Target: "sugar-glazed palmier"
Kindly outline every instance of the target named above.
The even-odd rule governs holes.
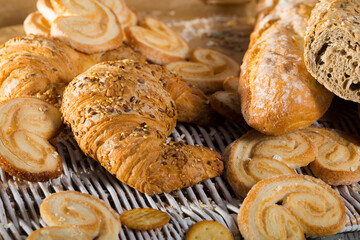
[[[46,181],[50,179],[58,177],[62,172],[62,163],[59,155],[54,147],[47,141],[56,135],[62,125],[61,116],[57,108],[43,101],[33,98],[17,98],[2,102],[0,105],[0,166],[8,173],[18,178],[30,181]]]
[[[162,22],[156,19],[150,17],[146,17],[141,21],[140,26],[133,26],[125,29],[127,39],[130,45],[137,50],[143,54],[149,60],[155,63],[160,64],[165,64],[173,61],[177,61],[184,60],[189,54],[190,49],[188,45],[182,37],[168,26]]]
[[[68,14],[61,9],[58,2],[50,0],[37,0],[37,7],[39,12],[30,13],[24,23],[24,27],[27,34],[41,34],[45,35],[50,36],[50,32],[51,24],[57,17]],[[121,25],[122,29],[131,26],[136,25],[137,21],[137,16],[132,10],[128,8],[124,0],[97,0],[101,3],[112,10],[116,16],[118,21]]]
[[[118,239],[118,235],[121,230],[120,218],[118,214],[107,204],[105,202],[94,196],[74,191],[64,191],[52,194],[43,201],[40,207],[40,214],[45,223],[50,226],[74,227],[83,231],[93,238],[101,240],[114,240]]]
[[[208,48],[197,48],[191,52],[190,57],[190,61],[180,61],[172,62],[166,65],[166,68],[179,74],[192,86],[200,89],[206,93],[212,93],[218,90],[222,90],[225,79],[232,76],[238,76],[240,71],[239,63],[233,58],[227,54],[219,50],[212,49]]]
[[[24,25],[26,33],[41,34],[48,35],[46,29],[45,18],[50,25],[48,31],[51,36],[57,37],[66,42],[75,49],[89,54],[114,49],[120,46],[123,40],[123,30],[117,16],[106,4],[110,4],[115,10],[119,9],[118,5],[124,3],[115,4],[115,0],[111,1],[76,0],[38,0],[37,6],[40,13],[30,14],[26,20]]]
[[[117,18],[123,29],[127,28],[127,27],[136,25],[136,24],[138,20],[137,16],[126,4],[124,0],[98,0],[102,3],[111,9],[115,14]]]
[[[322,179],[327,183],[333,185],[348,185],[360,181],[360,140],[354,136],[334,129],[330,129],[312,126],[301,130],[307,135],[308,135],[317,146],[318,150],[318,154],[314,162],[310,163],[310,167],[315,176]]]
[[[51,227],[47,227],[41,228],[31,233],[26,240],[49,240],[53,239],[60,240],[91,240],[92,238],[84,232],[76,228],[71,227],[57,226],[53,226]]]
[[[273,176],[278,175],[295,174],[295,171],[291,169],[307,165],[315,159],[317,152],[315,144],[304,134],[298,131],[279,136],[268,136],[254,130],[251,130],[226,148],[224,155],[226,166],[226,176],[229,183],[237,194],[244,197],[254,184],[263,179]]]
[[[242,204],[238,214],[238,223],[240,231],[245,240],[289,239],[305,239],[304,233],[313,236],[325,236],[334,234],[338,232],[344,227],[346,220],[345,205],[339,194],[328,185],[321,180],[310,176],[300,175],[283,175],[266,179],[259,182],[250,190],[247,196]]]
[[[41,13],[37,11],[36,12],[30,13],[26,18],[24,22],[24,28],[26,33],[29,34],[34,34],[39,35],[50,36],[50,30],[51,26],[47,19],[45,19]]]
[[[175,127],[177,116],[175,98],[179,99],[183,93],[187,96],[187,88],[179,89],[179,84],[170,77],[162,67],[139,63],[128,60],[109,62],[97,64],[84,73],[76,77],[66,88],[61,109],[66,123],[70,125],[77,141],[84,153],[99,161],[106,169],[124,183],[142,192],[149,194],[168,192],[193,185],[203,180],[219,175],[224,170],[220,155],[214,151],[202,146],[192,146],[177,142],[166,143],[167,138]],[[184,101],[190,100],[185,97]]]

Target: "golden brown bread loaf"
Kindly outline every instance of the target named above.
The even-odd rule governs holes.
[[[66,45],[65,43],[57,39],[40,36],[29,35],[24,37],[17,37],[8,41],[0,50],[0,101],[18,97],[33,96],[59,106],[61,102],[62,93],[66,85],[77,75],[99,62],[108,60],[127,59],[132,59],[140,61],[146,61],[141,55],[125,45],[121,46],[117,49],[110,51],[97,54],[87,55],[79,52]]]
[[[241,69],[241,75],[239,87],[239,93],[241,100],[241,109],[246,122],[257,130],[267,134],[279,135],[311,124],[322,116],[328,108],[332,99],[332,94],[317,82],[307,71],[303,57],[303,48],[305,31],[308,17],[316,2],[315,0],[288,0],[270,1],[260,0],[258,7],[258,17],[255,29],[251,36],[251,40],[249,48],[245,55]]]
[[[217,176],[222,172],[223,166],[220,155],[214,151],[204,147],[185,145],[180,142],[171,142],[166,145],[166,139],[176,125],[177,115],[174,101],[164,87],[172,79],[163,79],[165,70],[159,66],[138,63],[130,60],[107,62],[95,65],[84,73],[76,77],[66,88],[61,109],[65,122],[69,124],[81,149],[88,155],[97,160],[111,173],[124,183],[140,191],[151,195],[175,190],[193,185],[205,179]]]
[[[351,101],[360,102],[360,85],[359,81],[360,73],[360,68],[359,64],[360,60],[360,49],[359,45],[360,41],[360,31],[359,27],[360,21],[359,13],[360,9],[360,2],[357,0],[322,0],[316,6],[312,12],[305,38],[305,61],[309,71],[312,75],[315,78],[328,89],[340,97]]]

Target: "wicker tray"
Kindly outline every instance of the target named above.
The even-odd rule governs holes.
[[[32,183],[15,179],[0,169],[0,234],[3,239],[23,239],[34,230],[45,226],[39,214],[39,207],[43,199],[52,193],[67,190],[74,190],[91,194],[100,198],[107,202],[119,213],[133,208],[144,207],[149,207],[162,210],[168,213],[171,217],[170,223],[162,228],[149,231],[134,231],[123,226],[123,230],[120,234],[120,239],[182,239],[188,228],[195,222],[203,220],[215,220],[228,227],[236,240],[240,238],[236,220],[236,216],[242,200],[235,197],[223,177],[217,177],[188,188],[168,194],[157,195],[151,197],[141,193],[123,184],[105,170],[95,161],[85,156],[78,147],[75,141],[71,138],[58,137],[53,142],[63,160],[64,174],[57,179],[42,183]],[[182,140],[189,144],[196,144],[208,146],[222,152],[227,145],[249,130],[248,126],[227,121],[221,125],[214,127],[201,127],[193,125],[179,123],[168,140]],[[355,231],[360,229],[359,221],[360,217],[360,186],[358,183],[350,186],[335,187],[336,191],[340,193],[345,203],[348,222],[343,232]],[[322,120],[315,124],[335,128],[354,134],[359,135],[360,131],[360,122],[356,115],[354,106],[347,106],[345,111],[341,112],[337,109],[331,109],[328,115]],[[296,169],[301,174],[312,174],[309,168]],[[358,239],[358,234],[346,235],[349,239]],[[338,117],[334,119],[335,112]]]

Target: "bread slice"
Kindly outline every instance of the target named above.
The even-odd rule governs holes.
[[[309,20],[309,27],[307,30],[305,41],[305,60],[308,70],[312,75],[315,78],[329,90],[342,98],[356,102],[360,102],[360,42],[360,20],[359,16],[360,8],[360,2],[357,0],[340,0],[324,1],[324,0],[317,4],[313,11]]]

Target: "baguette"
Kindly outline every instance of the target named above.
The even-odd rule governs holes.
[[[305,31],[308,17],[316,2],[315,0],[289,0],[269,1],[261,0],[258,6],[258,17],[255,29],[251,36],[251,40],[249,48],[245,55],[241,69],[241,74],[239,86],[239,93],[241,100],[241,108],[244,118],[249,125],[261,132],[266,134],[279,135],[312,124],[324,114],[330,105],[333,95],[323,87],[307,72],[303,57],[303,47]]]
[[[329,90],[344,99],[354,101],[360,103],[360,69],[359,65],[360,61],[360,28],[359,30],[360,19],[359,15],[360,9],[360,2],[357,0],[323,0],[318,3],[312,12],[305,38],[305,62],[309,72],[322,84]]]

